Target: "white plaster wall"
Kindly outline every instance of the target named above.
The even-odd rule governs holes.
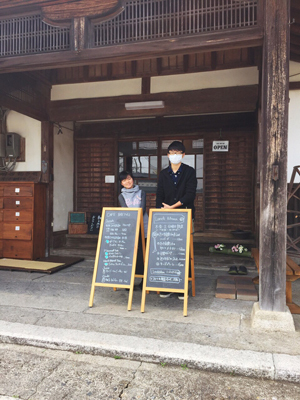
[[[289,93],[290,100],[289,105],[289,117],[288,140],[288,180],[289,182],[291,177],[292,171],[294,166],[300,166],[300,90],[291,90]],[[300,183],[299,175],[296,181]]]
[[[73,122],[65,122],[61,123],[63,134],[57,134],[58,129],[54,127],[54,181],[53,220],[53,228],[54,232],[68,229],[68,212],[73,210],[73,186],[74,164],[74,151],[73,128]]]
[[[289,74],[290,78],[289,81],[292,82],[300,81],[300,63],[295,62],[291,61],[290,64],[290,69]]]
[[[90,98],[107,97],[127,95],[136,95],[141,94],[141,78],[134,79],[120,80],[115,81],[95,82],[72,84],[56,85],[52,86],[51,95],[51,101],[60,100],[82,98]]]
[[[17,162],[14,171],[41,171],[41,122],[27,116],[21,114],[14,111],[9,111],[7,118],[7,132],[14,132],[19,134],[25,138],[25,162]]]
[[[184,74],[156,77],[151,77],[151,93],[172,92],[177,91],[196,90],[208,88],[227,87],[235,86],[252,85],[258,83],[258,69],[255,67],[241,68],[229,70]],[[141,94],[141,78],[124,80],[90,83],[84,83],[64,85],[53,85],[51,92],[51,100],[63,100],[79,98],[89,98],[106,97],[126,95],[136,95]]]
[[[256,67],[250,67],[248,68],[241,68],[229,70],[216,71],[193,73],[181,75],[174,75],[154,77],[151,78],[151,93],[173,92],[204,89],[210,88],[227,87],[249,85],[257,84],[259,79],[258,70]]]

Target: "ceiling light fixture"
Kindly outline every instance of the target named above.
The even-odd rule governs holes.
[[[125,103],[125,106],[126,110],[139,110],[152,109],[163,108],[165,107],[164,102],[165,101],[146,101],[142,102],[137,102],[129,103]]]

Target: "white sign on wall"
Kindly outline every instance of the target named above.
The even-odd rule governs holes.
[[[105,183],[115,183],[115,176],[113,175],[106,175],[105,178]]]
[[[212,151],[215,152],[228,152],[229,150],[229,141],[213,141],[212,147]]]

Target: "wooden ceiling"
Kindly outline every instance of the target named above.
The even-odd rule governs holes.
[[[290,57],[292,61],[300,62],[300,1],[298,0],[291,0],[291,11],[290,40]]]

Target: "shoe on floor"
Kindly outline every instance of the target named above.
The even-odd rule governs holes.
[[[228,274],[234,275],[238,275],[239,273],[236,266],[233,266],[229,268]]]
[[[184,300],[184,293],[180,294],[178,296],[179,301],[180,300]]]
[[[238,270],[238,274],[241,275],[247,275],[248,273],[247,268],[244,266],[239,266]]]
[[[170,297],[173,293],[174,292],[160,292],[160,297],[162,298],[166,298]]]

